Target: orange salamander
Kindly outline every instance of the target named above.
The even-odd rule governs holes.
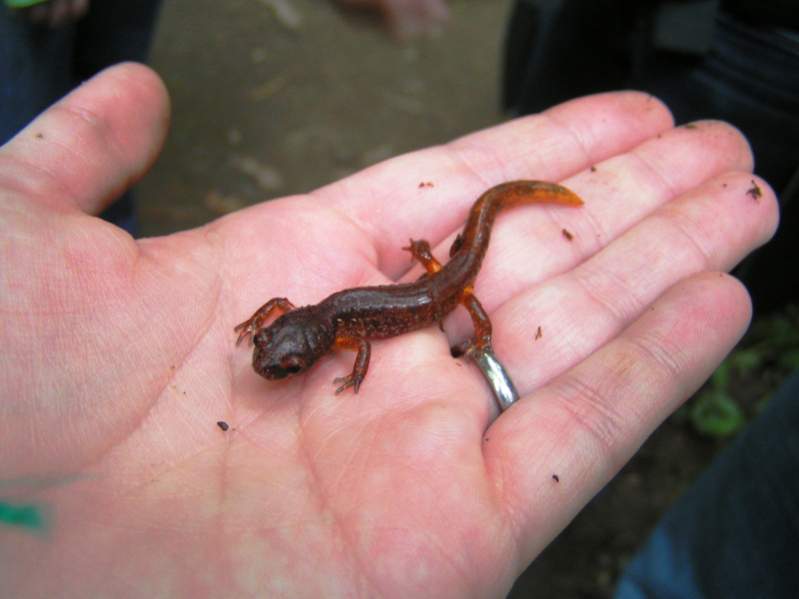
[[[356,394],[368,370],[370,355],[370,339],[388,338],[438,323],[459,304],[463,304],[473,320],[475,335],[462,349],[472,346],[478,349],[490,348],[492,330],[489,318],[473,293],[473,285],[488,246],[492,226],[499,209],[525,203],[546,203],[579,206],[583,200],[566,188],[553,183],[519,180],[498,185],[483,193],[473,205],[464,229],[456,238],[449,252],[450,260],[443,267],[432,255],[429,243],[424,240],[412,240],[406,248],[427,270],[416,282],[354,288],[336,292],[317,304],[297,308],[283,296],[270,299],[247,320],[234,328],[239,334],[236,344],[251,336],[254,345],[253,369],[268,380],[282,379],[305,371],[334,347],[356,350],[357,354],[351,374],[334,380],[337,394],[351,386]],[[283,313],[267,327],[264,322],[274,313]]]

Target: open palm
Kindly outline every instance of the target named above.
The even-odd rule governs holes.
[[[143,66],[124,65],[105,72],[56,105],[0,151],[0,353],[0,498],[40,507],[49,524],[37,534],[21,528],[0,528],[0,584],[10,596],[363,596],[502,596],[523,569],[625,462],[653,429],[707,377],[748,325],[749,303],[745,290],[724,272],[773,234],[777,205],[768,186],[751,175],[751,155],[739,133],[712,121],[675,129],[663,105],[639,93],[618,93],[586,98],[434,148],[397,158],[310,194],[257,205],[189,232],[138,241],[90,215],[144,172],[156,155],[166,129],[167,103],[160,81]],[[285,296],[298,305],[313,303],[342,288],[414,278],[420,272],[401,249],[410,237],[428,239],[442,262],[471,202],[488,187],[517,177],[562,181],[586,200],[584,208],[522,207],[501,215],[475,291],[494,323],[494,344],[523,398],[500,417],[475,366],[449,357],[448,347],[470,334],[469,319],[457,312],[444,326],[374,343],[371,367],[359,393],[333,394],[332,378],[350,371],[353,355],[342,351],[325,358],[305,376],[269,383],[251,371],[249,350],[235,345],[233,327],[271,296]]]

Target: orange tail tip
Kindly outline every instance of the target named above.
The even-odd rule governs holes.
[[[568,193],[555,195],[548,195],[537,200],[538,202],[566,206],[578,207],[584,205],[583,199],[571,192]]]
[[[584,202],[576,193],[565,187],[558,185],[561,191],[555,196],[554,201],[559,204],[576,206],[580,206],[584,204]]]
[[[529,180],[520,180],[498,185],[487,193],[494,192],[503,206],[533,203],[544,203],[573,206],[580,206],[584,203],[580,197],[569,189],[559,184],[541,181]]]
[[[541,202],[552,203],[564,205],[580,206],[584,204],[583,200],[575,193],[566,187],[555,183],[534,182],[540,184],[534,188],[533,193],[535,196],[539,196]]]

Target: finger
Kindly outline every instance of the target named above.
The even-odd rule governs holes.
[[[340,210],[361,228],[377,249],[379,266],[394,278],[408,268],[407,254],[400,250],[409,237],[428,239],[433,245],[462,225],[468,207],[486,189],[500,182],[521,178],[561,180],[611,156],[628,150],[672,126],[671,116],[662,104],[648,95],[626,92],[591,96],[557,106],[539,115],[523,118],[467,136],[445,146],[420,151],[387,161],[316,192],[317,201]]]
[[[502,356],[520,392],[529,392],[583,359],[634,321],[665,291],[679,281],[702,271],[730,269],[755,248],[767,241],[774,233],[778,219],[776,196],[764,182],[759,182],[763,196],[755,201],[746,192],[751,186],[752,176],[746,173],[728,173],[710,181],[658,210],[593,257],[574,269],[541,285],[532,287],[505,304],[492,315],[496,353]]]
[[[703,383],[745,330],[751,313],[746,290],[730,276],[707,272],[680,283],[665,294],[624,333],[576,367],[508,410],[490,427],[484,438],[485,465],[495,484],[501,505],[515,532],[523,560],[529,561],[547,544],[632,455],[656,426]]]
[[[153,71],[141,65],[130,63],[109,68],[85,83],[42,114],[8,143],[0,149],[0,183],[9,190],[21,193],[27,200],[62,209],[76,208],[93,214],[98,213],[113,199],[143,175],[157,156],[166,133],[168,124],[168,97],[162,82]]]
[[[665,206],[676,197],[722,173],[752,169],[752,159],[748,143],[737,130],[721,122],[704,122],[690,128],[679,127],[647,141],[627,153],[617,156],[566,181],[585,201],[585,205],[574,210],[531,208],[518,215],[509,214],[499,219],[492,234],[491,245],[476,283],[475,292],[489,313],[536,282],[569,270],[598,251],[640,221]],[[705,189],[703,197],[729,196],[730,212],[722,216],[745,219],[731,222],[724,232],[734,237],[737,230],[752,232],[751,244],[726,245],[728,240],[720,236],[711,237],[721,250],[728,249],[733,263],[772,235],[777,216],[773,193],[764,183],[765,201],[755,204],[747,194],[752,178],[744,173],[744,177],[727,190],[720,181],[717,189]],[[676,256],[680,248],[671,248],[666,242],[674,241],[674,236],[660,237],[658,231],[637,236],[626,260],[630,265],[639,263],[635,260],[657,246],[665,259]],[[697,211],[707,218],[700,225],[718,233],[713,227],[720,204],[697,204]],[[447,328],[457,341],[469,329],[465,319],[459,315]],[[628,297],[619,297],[616,301],[628,303],[631,297],[642,297],[639,289],[627,289]],[[433,251],[444,256],[451,237]],[[652,267],[660,261],[651,261],[648,274],[656,278],[661,273]],[[723,269],[727,264],[716,264],[708,267]],[[531,312],[537,318],[544,316],[546,312]],[[614,271],[625,265],[611,264]],[[532,322],[518,332],[528,331]]]

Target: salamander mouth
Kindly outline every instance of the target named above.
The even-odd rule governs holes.
[[[278,366],[266,366],[255,364],[254,368],[258,374],[269,380],[278,380],[287,378],[300,372],[300,369],[296,369],[294,368],[288,369]]]
[[[290,360],[283,360],[282,363],[275,363],[274,359],[264,355],[264,352],[256,348],[253,355],[253,367],[256,372],[268,380],[278,380],[290,377],[299,373],[305,370],[303,364]]]
[[[290,375],[287,371],[279,367],[275,367],[271,368],[267,368],[260,372],[268,379],[271,380],[277,380],[285,378]]]
[[[281,379],[286,378],[299,373],[304,369],[300,366],[291,366],[286,368],[279,366],[274,366],[266,370],[268,374],[267,378],[272,379]]]

